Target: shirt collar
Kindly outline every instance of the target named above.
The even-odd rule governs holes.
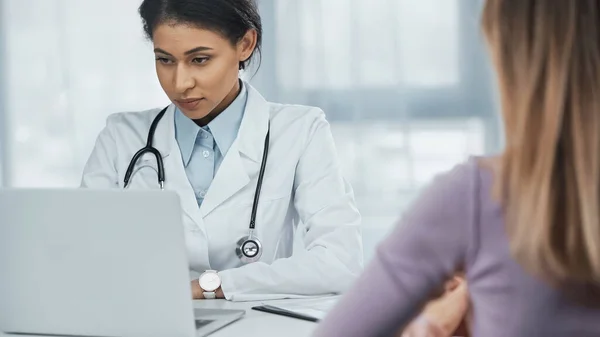
[[[185,166],[189,163],[195,144],[197,136],[201,128],[191,119],[186,116],[181,112],[179,108],[176,108],[175,114],[175,136],[180,149],[183,161]]]
[[[240,80],[241,88],[240,92],[234,101],[221,113],[203,129],[212,134],[219,150],[223,157],[227,153],[237,136],[246,105],[247,97],[247,89],[243,82]],[[176,107],[175,116],[175,136],[181,151],[182,158],[185,166],[189,163],[198,135],[202,129],[191,119],[186,116]]]

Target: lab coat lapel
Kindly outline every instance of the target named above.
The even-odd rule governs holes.
[[[175,106],[171,105],[158,125],[156,131],[154,139],[154,145],[161,153],[164,161],[165,171],[165,189],[177,192],[180,198],[181,205],[184,212],[193,222],[196,226],[190,227],[190,222],[184,221],[187,229],[194,231],[199,231],[204,232],[203,222],[195,196],[193,189],[187,177],[175,135],[174,116]]]
[[[224,158],[217,173],[212,182],[206,197],[200,209],[204,217],[210,213],[217,207],[229,199],[250,182],[251,178],[248,174],[249,170],[244,166],[244,159],[242,155],[250,159],[253,165],[260,165],[260,160],[262,156],[264,144],[264,138],[268,129],[269,117],[269,106],[265,99],[251,86],[247,83],[244,83],[248,89],[248,97],[244,114],[237,137]]]
[[[187,230],[205,232],[203,221],[193,189],[187,177],[183,164],[181,154],[177,151],[173,151],[170,157],[165,162],[165,171],[166,178],[165,189],[174,191],[178,193],[183,211],[192,221],[195,226],[191,227],[187,223],[186,226]],[[177,146],[176,140],[174,140],[175,144],[173,145]]]
[[[206,216],[218,206],[224,202],[249,183],[250,179],[246,171],[238,150],[238,139],[231,146],[211,184],[208,192],[200,208],[201,213]]]
[[[253,87],[246,83],[248,90],[248,98],[246,108],[246,112],[243,119],[238,136],[239,141],[239,151],[248,158],[254,162],[260,164],[263,154],[265,137],[269,127],[270,107],[268,103],[262,95]],[[272,133],[270,139],[274,139]]]

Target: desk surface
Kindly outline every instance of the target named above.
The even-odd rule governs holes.
[[[316,327],[316,323],[301,320],[252,310],[251,307],[262,304],[259,302],[231,302],[223,300],[203,300],[201,301],[194,301],[195,308],[221,309],[242,309],[247,311],[245,317],[234,323],[214,333],[209,337],[233,337],[246,336],[251,337],[255,336],[264,337],[276,336],[297,337],[308,337]],[[0,332],[0,337],[7,337],[9,336]],[[28,337],[23,334],[18,337]],[[273,301],[270,303],[277,303],[277,301]]]
[[[231,302],[222,300],[210,301],[193,301],[196,308],[240,309],[246,309],[246,316],[237,322],[226,327],[214,333],[209,337],[215,337],[266,336],[309,337],[316,326],[316,323],[306,321],[268,313],[251,310],[251,307],[262,304],[259,302]],[[270,301],[270,303],[277,303],[277,301]]]

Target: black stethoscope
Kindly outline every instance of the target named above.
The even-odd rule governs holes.
[[[258,261],[262,254],[262,245],[260,241],[254,234],[256,222],[257,209],[268,155],[269,145],[270,124],[265,138],[263,154],[259,175],[254,197],[248,235],[243,237],[238,240],[236,250],[236,254],[243,263],[250,263]],[[124,188],[128,187],[136,162],[146,153],[151,153],[156,157],[157,163],[157,170],[158,180],[161,190],[164,190],[165,175],[164,170],[164,166],[161,154],[157,149],[153,147],[153,139],[157,126],[169,107],[165,107],[154,119],[149,130],[146,145],[133,156],[126,171],[124,179]]]

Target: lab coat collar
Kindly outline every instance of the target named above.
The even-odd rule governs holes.
[[[213,136],[219,150],[223,156],[225,156],[238,135],[240,125],[244,115],[247,98],[247,91],[246,86],[242,81],[241,85],[241,89],[238,95],[228,107],[208,124],[208,127]]]
[[[265,98],[253,87],[247,83],[244,83],[248,90],[248,96],[246,106],[246,112],[243,117],[238,136],[239,146],[240,152],[255,162],[261,162],[264,146],[264,141],[269,125],[270,108]]]
[[[248,94],[245,113],[242,119],[238,136],[231,146],[211,184],[208,192],[201,206],[200,210],[203,216],[207,216],[211,212],[217,207],[230,198],[247,185],[251,180],[248,172],[254,170],[249,170],[245,167],[242,155],[253,161],[255,166],[260,164],[264,146],[264,138],[268,129],[269,117],[269,107],[267,102],[258,91],[247,83],[244,83],[248,91]]]
[[[160,152],[162,157],[164,158],[168,157],[171,153],[175,137],[174,115],[175,111],[175,106],[172,104],[167,107],[167,110],[157,126],[153,140],[153,146]],[[152,121],[156,116],[157,114],[152,116]],[[143,139],[146,139],[147,135],[144,135]],[[158,110],[162,112],[162,109]]]

